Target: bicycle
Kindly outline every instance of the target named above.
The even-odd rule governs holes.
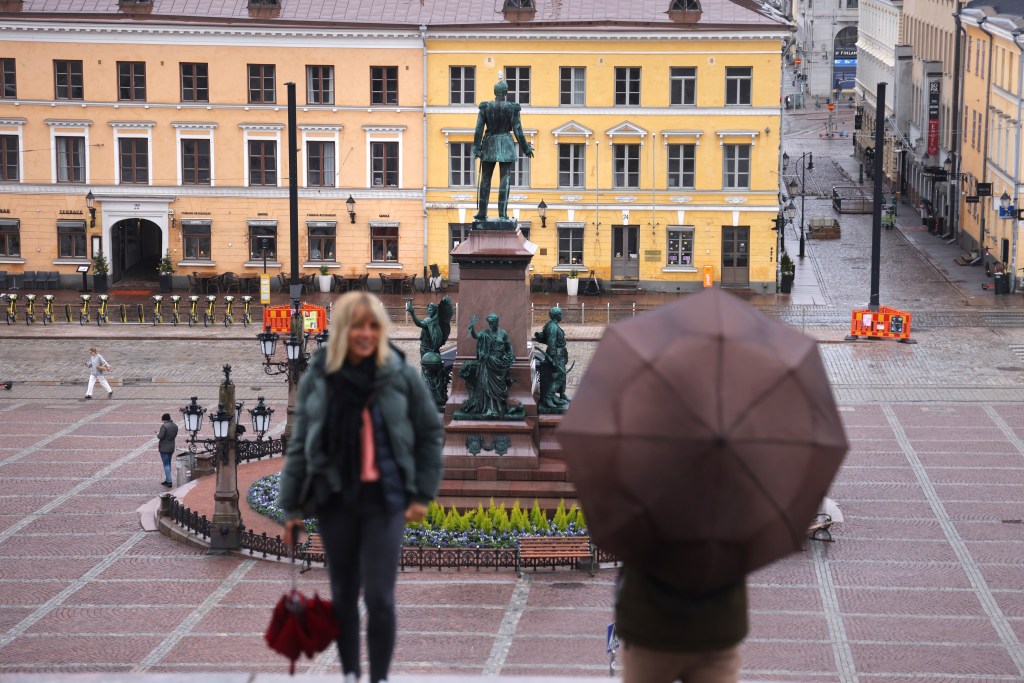
[[[189,297],[190,306],[189,304],[188,323],[190,327],[198,322],[198,306],[199,296],[195,295],[190,295]]]
[[[215,316],[215,308],[216,296],[212,295],[207,295],[207,304],[204,315],[204,326],[208,326],[216,323]]]
[[[91,295],[87,294],[82,294],[80,297],[82,301],[82,306],[80,310],[79,319],[80,325],[84,325],[86,323],[91,322],[91,312],[90,305]]]
[[[96,324],[100,326],[104,323],[109,323],[108,307],[109,295],[106,294],[102,294],[98,296],[100,303],[96,315]]]
[[[171,318],[173,325],[177,326],[180,322],[179,303],[181,299],[181,295],[172,295],[170,298],[172,306],[172,311]]]
[[[224,297],[225,305],[225,310],[223,318],[223,323],[226,328],[229,324],[233,324],[232,305],[235,297],[229,295]]]
[[[154,302],[153,317],[152,324],[155,325],[162,323],[161,304],[164,296],[158,295],[153,295],[152,298]]]
[[[25,297],[27,301],[25,315],[25,322],[27,326],[35,322],[35,304],[36,294],[26,294]]]
[[[55,322],[54,304],[55,296],[47,294],[43,296],[45,301],[42,314],[42,320],[44,325],[50,324]]]
[[[6,316],[6,320],[9,325],[16,322],[17,314],[17,301],[18,295],[15,293],[11,293],[6,295],[9,301]]]
[[[243,296],[242,299],[244,305],[242,319],[243,326],[248,327],[252,321],[252,317],[250,309],[253,296]]]

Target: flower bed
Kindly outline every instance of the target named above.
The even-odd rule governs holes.
[[[537,536],[583,536],[588,534],[583,513],[575,504],[567,511],[562,501],[550,520],[535,500],[529,511],[523,510],[517,501],[509,511],[504,505],[495,506],[492,499],[487,509],[482,504],[461,513],[453,507],[447,509],[435,502],[431,503],[424,523],[411,523],[406,526],[404,546],[440,548],[513,548],[518,537],[522,535]],[[247,501],[254,511],[280,523],[284,522],[284,513],[276,504],[278,493],[280,472],[258,479],[249,489]],[[305,519],[307,532],[317,532],[317,519]]]

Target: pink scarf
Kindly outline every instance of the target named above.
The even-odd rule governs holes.
[[[376,462],[375,450],[373,434],[373,422],[369,408],[364,408],[361,415],[362,423],[360,431],[361,453],[360,482],[374,482],[380,480],[380,474]]]

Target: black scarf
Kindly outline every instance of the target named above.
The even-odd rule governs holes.
[[[361,449],[360,433],[362,425],[362,412],[371,400],[376,372],[376,359],[372,356],[356,365],[344,364],[341,369],[327,377],[331,393],[331,414],[333,418],[329,421],[328,438],[328,450],[337,460],[343,479],[343,497],[348,502],[353,502],[358,495],[360,483]]]

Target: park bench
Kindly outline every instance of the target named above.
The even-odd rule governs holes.
[[[325,551],[323,545],[322,538],[319,533],[311,533],[306,543],[301,545],[298,552],[298,556],[302,562],[301,574],[312,569],[312,562],[317,561],[322,561],[325,567],[327,563]]]
[[[593,577],[596,564],[596,557],[589,536],[565,536],[563,537],[519,537],[516,546],[516,568],[517,576],[521,576],[523,566],[532,566],[535,571],[538,566],[551,566],[553,571],[557,564],[563,564],[585,559],[589,561],[589,571]]]
[[[829,542],[833,542],[832,535],[830,529],[833,523],[831,515],[823,513],[819,513],[808,527],[809,538],[813,540],[817,540]]]

